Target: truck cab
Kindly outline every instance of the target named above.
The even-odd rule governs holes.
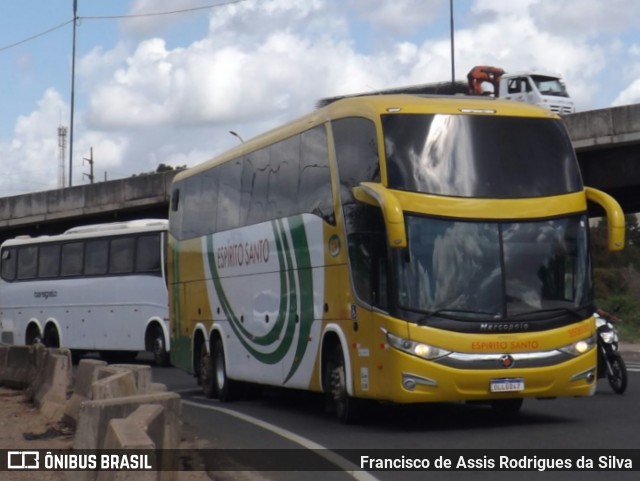
[[[560,115],[575,113],[575,108],[574,103],[567,92],[566,88],[560,76],[554,74],[521,72],[504,74],[500,79],[499,92],[498,97],[509,100],[524,102],[540,106],[548,109]]]

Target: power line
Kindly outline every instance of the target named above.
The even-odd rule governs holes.
[[[59,29],[73,22],[74,18],[64,22],[56,26],[34,35],[6,46],[0,47],[0,52],[4,51],[40,37]]]
[[[120,15],[104,16],[77,16],[58,25],[26,38],[10,44],[0,47],[0,52],[10,49],[50,33],[72,23],[77,20],[98,20],[121,19],[148,17],[168,15],[179,14],[221,7],[244,2],[248,0],[233,0],[231,1],[203,6],[171,11],[149,13],[143,14]]]
[[[137,14],[122,15],[102,16],[83,16],[77,17],[81,20],[92,20],[115,19],[124,19],[133,18],[148,17],[168,15],[177,14],[209,9],[219,7],[245,2],[246,0],[233,0],[227,2],[183,9],[171,11]]]

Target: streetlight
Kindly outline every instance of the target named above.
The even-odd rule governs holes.
[[[244,143],[244,141],[242,137],[237,133],[234,131],[229,131],[230,134],[237,138],[238,138],[241,143]]]

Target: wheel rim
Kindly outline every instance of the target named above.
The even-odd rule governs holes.
[[[160,334],[156,336],[153,347],[154,349],[154,354],[156,358],[156,359],[160,359],[163,355],[164,351],[164,336]]]
[[[221,391],[224,389],[226,381],[226,377],[224,361],[224,356],[222,351],[218,350],[216,353],[215,362],[215,373],[216,385],[219,391]]]

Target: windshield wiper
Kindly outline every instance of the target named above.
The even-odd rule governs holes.
[[[477,316],[487,316],[493,319],[500,314],[493,312],[480,311],[465,309],[461,309],[443,308],[430,312],[418,319],[417,324],[422,326],[426,324],[429,319],[435,316],[443,317],[447,319],[460,320],[471,320],[466,316],[457,316],[454,314],[471,314]],[[447,313],[452,313],[448,315]]]

